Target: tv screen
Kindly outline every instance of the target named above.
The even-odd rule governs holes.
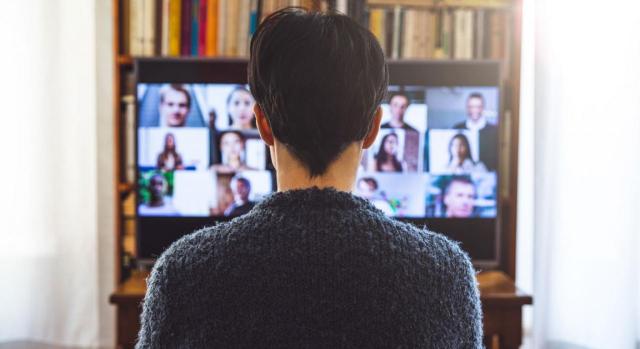
[[[469,64],[458,63],[392,62],[390,66],[390,83],[388,96],[382,104],[383,116],[381,130],[373,145],[363,153],[353,193],[369,200],[386,215],[443,233],[460,242],[476,262],[483,264],[497,264],[499,256],[498,240],[499,194],[498,175],[500,111],[500,93],[497,63]],[[145,59],[137,62],[137,155],[138,177],[137,200],[138,224],[138,253],[140,258],[155,258],[175,239],[198,228],[247,213],[258,202],[278,188],[268,149],[259,138],[252,109],[255,102],[246,83],[246,61],[167,60]]]

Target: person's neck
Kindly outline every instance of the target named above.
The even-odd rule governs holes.
[[[276,142],[273,148],[272,155],[274,158],[278,187],[278,191],[284,191],[296,189],[303,189],[315,187],[322,188],[333,188],[340,191],[351,192],[353,188],[359,163],[362,155],[361,144],[357,142],[349,146],[340,154],[338,158],[331,163],[325,173],[319,176],[313,177],[309,176],[309,170],[300,163],[286,148],[283,144]]]

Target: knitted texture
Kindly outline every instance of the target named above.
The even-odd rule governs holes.
[[[247,215],[187,235],[168,248],[157,261],[148,281],[137,348],[451,348],[478,348],[482,346],[481,308],[474,270],[467,255],[454,243],[443,236],[389,218],[367,201],[349,193],[328,189],[313,188],[274,193],[258,204]]]

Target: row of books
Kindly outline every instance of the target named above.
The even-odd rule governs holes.
[[[406,8],[399,6],[384,8],[374,8],[369,11],[369,28],[376,36],[388,57],[398,59],[502,59],[506,57],[509,31],[509,12],[499,9],[448,9]]]
[[[389,58],[501,59],[505,57],[505,45],[508,41],[508,13],[497,6],[493,9],[489,7],[480,7],[472,10],[468,7],[424,7],[368,5],[366,0],[124,0],[121,11],[122,21],[122,54],[136,56],[248,56],[250,38],[255,31],[259,21],[278,9],[289,6],[296,6],[321,11],[335,10],[350,16],[371,30],[378,38]],[[445,0],[449,2],[468,2],[477,0]],[[506,0],[481,0],[499,2]]]
[[[331,2],[336,0],[124,0],[122,8],[122,53],[135,56],[248,56],[249,39],[255,30],[260,19],[281,8],[293,6],[319,10],[326,10],[332,7]],[[355,3],[361,0],[350,0]],[[341,1],[347,4],[347,0]]]

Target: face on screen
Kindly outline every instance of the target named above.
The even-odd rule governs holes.
[[[266,147],[261,140],[255,127],[253,110],[254,100],[246,85],[218,84],[167,84],[139,84],[137,88],[138,112],[138,149],[137,158],[139,177],[138,212],[140,216],[182,216],[187,217],[220,216],[232,217],[248,212],[254,204],[273,191],[273,173],[267,169],[268,158]]]
[[[467,87],[396,86],[391,85],[388,92],[390,99],[382,103],[383,117],[380,133],[371,148],[364,152],[358,176],[355,193],[371,201],[386,214],[397,217],[420,218],[428,217],[451,218],[496,218],[498,135],[498,88],[485,86]]]

